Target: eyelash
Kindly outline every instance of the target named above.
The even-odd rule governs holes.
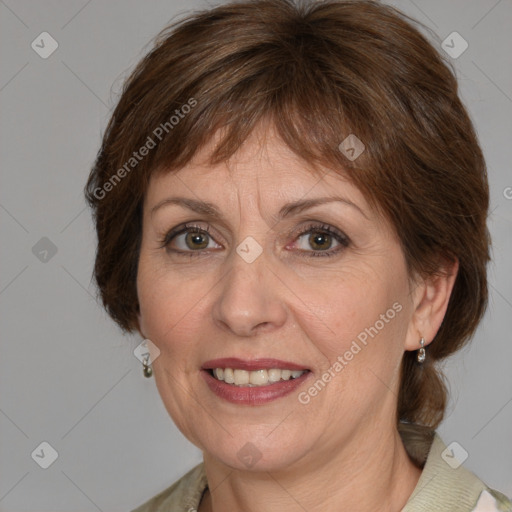
[[[300,251],[298,252],[301,257],[330,257],[334,256],[350,245],[350,239],[342,233],[328,225],[316,223],[311,223],[304,227],[296,236],[297,239],[308,233],[315,233],[328,234],[333,237],[339,242],[341,246],[334,250],[322,251]],[[203,228],[199,226],[191,224],[185,224],[169,231],[164,237],[159,240],[159,248],[166,248],[175,237],[185,233],[193,233],[206,234],[212,238],[210,234],[210,226]],[[206,251],[180,251],[172,250],[172,252],[181,256],[194,257],[200,256]]]

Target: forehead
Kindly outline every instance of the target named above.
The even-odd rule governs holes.
[[[156,203],[171,192],[206,195],[217,201],[232,192],[243,195],[261,195],[269,200],[282,198],[297,199],[306,196],[333,194],[340,192],[347,194],[362,204],[366,203],[360,191],[350,181],[346,172],[342,169],[334,170],[320,165],[307,162],[294,153],[275,132],[272,126],[259,125],[250,136],[228,160],[212,165],[209,159],[222,134],[218,132],[204,145],[184,167],[178,170],[161,169],[151,177],[146,197],[148,203]]]

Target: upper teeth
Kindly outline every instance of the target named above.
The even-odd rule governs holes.
[[[233,384],[239,386],[245,386],[249,387],[256,386],[262,386],[274,383],[283,380],[293,379],[301,376],[307,370],[298,370],[296,371],[276,369],[265,369],[254,371],[248,371],[240,369],[222,368],[217,368],[212,371],[216,378],[229,384]]]

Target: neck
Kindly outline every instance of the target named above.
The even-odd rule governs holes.
[[[323,453],[317,451],[306,456],[300,461],[285,469],[269,472],[259,472],[234,470],[205,454],[204,462],[209,488],[199,508],[199,512],[219,512],[225,510],[241,510],[252,512],[264,510],[270,512],[290,512],[302,509],[311,512],[336,512],[347,510],[394,512],[402,509],[415,488],[421,472],[409,458],[396,428],[391,428],[386,432],[370,427],[363,431],[359,430],[343,448],[335,451],[333,446],[327,446]]]

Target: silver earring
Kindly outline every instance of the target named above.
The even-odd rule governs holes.
[[[146,378],[150,378],[152,376],[153,372],[153,371],[150,365],[149,364],[149,354],[145,356],[142,363],[143,363],[143,373]]]
[[[417,358],[418,363],[422,364],[425,360],[426,356],[426,352],[424,347],[425,341],[426,340],[422,337],[421,336],[420,343],[421,347],[418,351]]]

